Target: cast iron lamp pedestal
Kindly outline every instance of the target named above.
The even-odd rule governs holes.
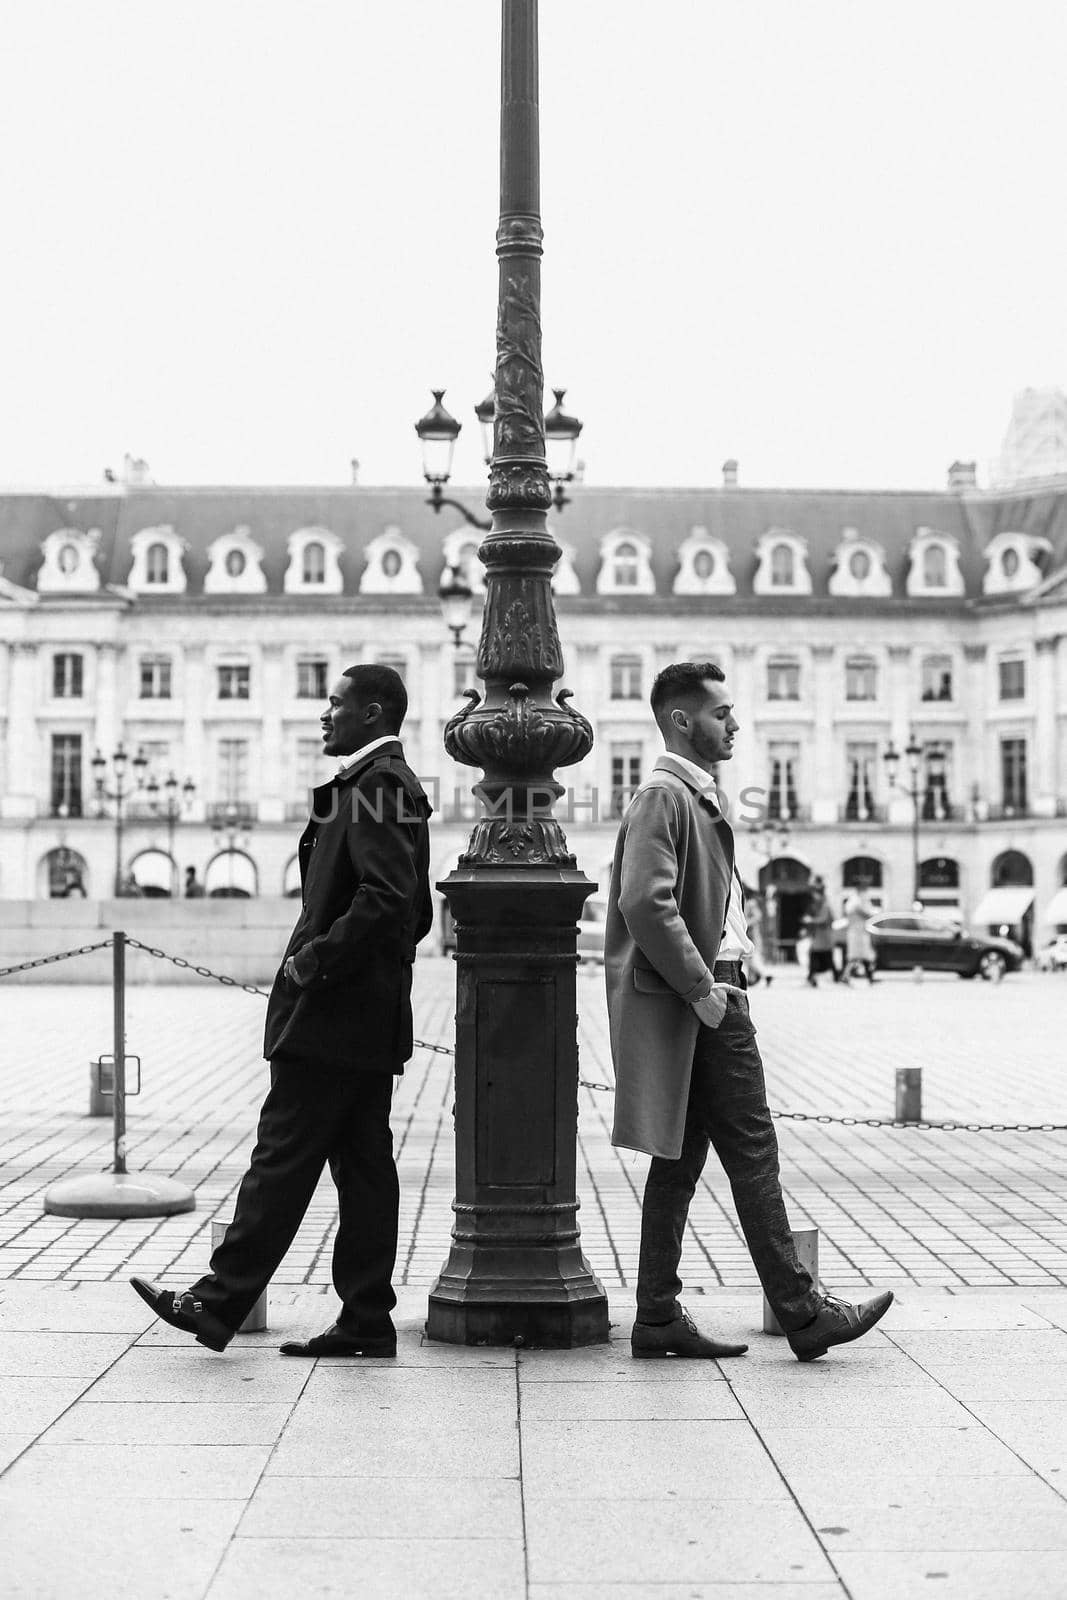
[[[457,761],[484,769],[475,791],[483,807],[466,852],[442,884],[457,929],[456,1126],[456,1197],[451,1252],[429,1296],[427,1334],[452,1343],[527,1343],[562,1347],[607,1341],[607,1297],[581,1253],[576,1191],[577,1063],[576,922],[593,883],[579,871],[552,808],[562,791],[553,768],[581,760],[593,746],[591,724],[568,704],[569,691],[551,692],[564,667],[549,582],[561,550],[546,528],[551,495],[546,464],[541,354],[537,0],[503,0],[501,123],[501,214],[497,237],[499,282],[493,454],[487,503],[493,523],[478,552],[486,568],[487,597],[476,667],[486,692],[467,691],[468,703],[445,727],[445,747]]]

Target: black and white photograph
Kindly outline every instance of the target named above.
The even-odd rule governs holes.
[[[1051,0],[855,4],[853,0],[258,0],[42,0],[6,8],[0,67],[0,1482],[0,1600],[988,1600],[1067,1597],[1067,9]]]

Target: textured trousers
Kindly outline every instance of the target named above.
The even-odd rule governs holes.
[[[807,1324],[816,1313],[820,1298],[809,1274],[798,1260],[781,1191],[778,1144],[767,1102],[763,1067],[746,995],[730,994],[724,1018],[716,1030],[701,1025],[697,1039],[681,1154],[676,1160],[652,1158],[644,1191],[637,1291],[637,1320],[661,1324],[676,1317],[682,1285],[678,1272],[690,1203],[712,1146],[729,1180],[737,1214],[757,1275],[782,1327],[788,1332]],[[717,965],[715,979],[740,984],[740,967],[728,963],[728,971]]]
[[[337,1323],[354,1333],[369,1336],[392,1328],[390,1313],[396,1302],[391,1282],[397,1247],[399,1190],[389,1118],[394,1078],[387,1073],[356,1071],[351,1063],[320,1063],[277,1058],[271,1064],[271,1086],[261,1110],[255,1147],[237,1196],[234,1220],[211,1258],[209,1273],[192,1286],[201,1302],[232,1329],[239,1328],[285,1256],[296,1235],[327,1162],[337,1189],[339,1216],[332,1257],[333,1282],[342,1306]]]

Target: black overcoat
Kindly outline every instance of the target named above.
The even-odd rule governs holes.
[[[335,1062],[355,1069],[400,1073],[412,1050],[411,978],[416,946],[433,924],[429,876],[429,802],[397,739],[375,750],[313,793],[312,815],[298,846],[303,906],[273,985],[267,1009],[264,1056]],[[284,977],[285,961],[292,955],[300,984]]]

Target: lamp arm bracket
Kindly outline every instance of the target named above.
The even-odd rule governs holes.
[[[436,512],[446,506],[460,513],[467,523],[478,530],[484,532],[490,531],[493,525],[491,519],[480,519],[468,510],[463,504],[452,498],[435,493],[426,503],[431,505]]]

